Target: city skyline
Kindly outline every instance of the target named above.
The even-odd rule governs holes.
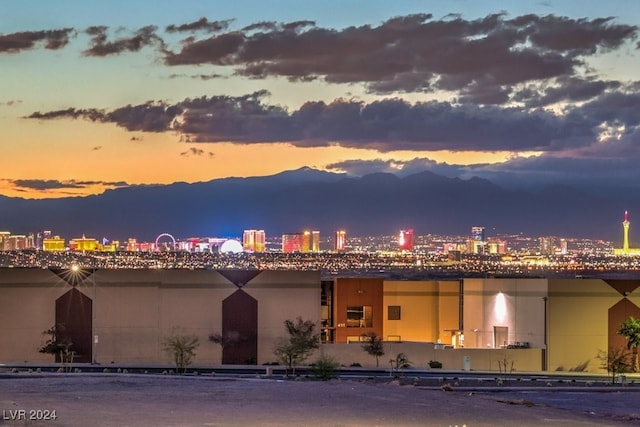
[[[265,230],[245,229],[236,235],[218,236],[175,236],[165,232],[160,234],[150,241],[141,240],[134,236],[121,240],[99,239],[82,233],[81,237],[62,236],[49,230],[24,234],[16,234],[6,230],[0,232],[0,251],[41,250],[45,252],[157,252],[174,251],[198,253],[247,253],[278,252],[284,254],[329,253],[369,253],[373,252],[407,254],[414,252],[447,254],[453,252],[482,255],[535,254],[546,256],[553,255],[570,255],[607,254],[622,257],[638,257],[639,249],[628,249],[630,217],[626,211],[623,224],[624,236],[622,248],[615,247],[615,242],[602,240],[550,235],[538,236],[497,234],[484,236],[484,227],[478,226],[471,227],[470,233],[461,235],[415,234],[413,229],[402,230],[392,235],[349,235],[345,229],[322,233],[318,230],[305,230],[300,232],[268,235]],[[477,233],[482,230],[481,241]],[[572,247],[569,251],[569,241]]]
[[[464,179],[479,176],[506,187],[527,188],[556,183],[602,194],[637,190],[640,87],[635,72],[639,65],[638,30],[640,7],[634,0],[587,4],[529,1],[507,5],[498,1],[414,2],[322,3],[282,1],[275,6],[257,2],[213,3],[193,0],[178,4],[149,2],[66,2],[53,4],[7,1],[0,43],[3,80],[0,84],[0,123],[3,129],[3,172],[0,176],[0,194],[13,197],[44,198],[97,194],[106,189],[179,182],[192,183],[233,176],[263,176],[306,166],[358,176],[377,171],[406,174],[424,170]]]

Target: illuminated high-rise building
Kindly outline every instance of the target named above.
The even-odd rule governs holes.
[[[31,248],[27,235],[11,235],[5,242],[5,250],[22,250]]]
[[[0,231],[0,250],[5,251],[3,250],[7,250],[8,240],[11,235],[12,234],[8,231]]]
[[[302,252],[303,245],[302,244],[303,233],[289,233],[282,235],[282,252],[285,253]]]
[[[130,238],[127,240],[126,249],[127,251],[134,252],[139,250],[139,246],[136,238]]]
[[[567,240],[563,238],[561,238],[560,241],[560,252],[562,255],[566,255],[568,252],[568,247]]]
[[[486,241],[485,236],[485,227],[475,226],[471,228],[471,233],[472,239],[476,241],[484,242]]]
[[[64,251],[66,247],[64,239],[58,236],[53,237],[49,236],[49,237],[43,239],[43,250],[49,252]]]
[[[485,233],[485,227],[477,226],[473,226],[471,229],[471,238],[468,242],[468,250],[473,253],[480,254],[484,253],[485,251],[486,238]]]
[[[406,230],[400,230],[398,241],[398,245],[400,250],[407,251],[412,251],[414,248],[415,239],[414,236],[414,229],[408,229]]]
[[[556,248],[555,241],[554,237],[540,237],[539,242],[540,240],[540,253],[543,255],[551,255],[555,254]]]
[[[623,225],[623,251],[628,252],[629,248],[629,230],[630,224],[628,215],[628,211],[625,211]]]
[[[243,249],[247,251],[258,252],[265,252],[265,243],[266,239],[264,230],[244,230],[243,237]]]
[[[282,235],[282,250],[284,253],[301,252],[320,252],[319,243],[319,231],[312,231],[306,230],[300,233],[290,233]]]
[[[310,252],[310,250],[312,243],[312,236],[310,231],[306,230],[302,233],[302,244],[301,251],[304,252]]]
[[[338,230],[335,234],[334,250],[337,252],[344,252],[346,249],[346,231],[344,230]]]
[[[319,235],[319,231],[313,231],[305,230],[302,234],[302,247],[301,252],[320,252],[319,243],[320,238]]]
[[[485,245],[488,249],[488,253],[491,254],[505,254],[506,252],[506,243],[504,240],[494,239],[489,239]]]
[[[88,238],[83,235],[82,238],[78,238],[70,240],[69,245],[70,250],[75,251],[98,251],[100,244],[97,240],[92,238]]]

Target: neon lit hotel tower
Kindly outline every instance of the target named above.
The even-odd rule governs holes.
[[[614,255],[631,255],[640,256],[640,248],[630,248],[629,241],[629,233],[630,223],[629,218],[628,211],[625,211],[624,215],[623,228],[623,247],[620,249],[614,249]]]

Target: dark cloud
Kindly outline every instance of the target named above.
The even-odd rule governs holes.
[[[315,21],[307,20],[299,20],[301,21],[296,21],[282,24],[281,26],[284,31],[298,31],[304,29],[308,27],[313,27],[316,25]]]
[[[518,92],[513,98],[514,101],[524,102],[527,107],[531,108],[535,108],[562,102],[581,102],[593,99],[603,94],[607,91],[615,90],[619,89],[623,86],[620,82],[591,79],[585,79],[574,77],[567,78],[559,78],[553,86],[538,88],[529,87]]]
[[[258,79],[276,76],[295,81],[322,80],[329,83],[363,84],[372,93],[452,91],[459,101],[497,106],[515,98],[522,99],[525,94],[523,86],[544,98],[535,105],[544,105],[544,99],[573,99],[567,90],[577,90],[574,80],[588,65],[588,56],[617,49],[636,38],[639,27],[615,23],[612,18],[578,19],[552,15],[526,15],[510,18],[502,12],[477,19],[465,19],[460,15],[449,15],[439,20],[424,13],[391,18],[377,25],[352,26],[340,29],[318,27],[314,21],[303,20],[285,23],[267,21],[253,23],[239,30],[230,29],[231,20],[210,21],[205,17],[193,22],[168,25],[165,33],[192,33],[172,49],[153,26],[144,27],[124,37],[111,36],[108,26],[92,26],[84,31],[90,38],[89,47],[82,53],[87,56],[102,57],[154,47],[168,66],[209,64],[228,67],[232,74]],[[74,29],[16,33],[0,36],[0,52],[18,52],[44,42],[46,48],[57,49],[66,45]],[[582,90],[595,93],[609,82],[593,80],[582,82]],[[203,79],[220,77],[214,73],[202,73],[192,77]]]
[[[33,49],[37,44],[42,43],[46,49],[55,50],[65,47],[69,42],[70,37],[74,34],[74,30],[71,28],[41,31],[29,31],[0,35],[0,53],[17,53],[26,50]]]
[[[178,54],[168,53],[164,61],[169,65],[185,65],[189,64],[194,65],[206,63],[218,65],[232,65],[234,61],[233,56],[244,43],[245,36],[239,32],[231,32],[218,35],[205,40],[197,41],[191,41],[191,39],[183,46],[182,51]]]
[[[606,196],[621,195],[628,197],[640,191],[640,170],[637,166],[637,160],[640,156],[640,152],[637,147],[640,143],[640,139],[636,134],[634,145],[629,141],[618,144],[613,149],[609,148],[590,147],[574,157],[563,153],[546,153],[538,157],[516,158],[503,163],[467,167],[466,175],[483,177],[506,188],[513,189],[537,189],[552,185],[568,185],[586,192]]]
[[[199,148],[194,147],[190,147],[188,150],[180,153],[181,156],[188,157],[192,155],[197,156],[202,156],[206,154],[210,158],[216,155],[212,152],[206,152],[206,151]]]
[[[208,21],[207,17],[203,17],[198,20],[190,23],[178,25],[168,25],[164,30],[169,33],[182,32],[188,32],[205,31],[213,33],[214,32],[219,32],[227,29],[233,20],[212,21]]]
[[[391,98],[368,103],[352,100],[338,99],[331,103],[307,102],[295,111],[264,103],[267,92],[262,91],[240,97],[218,96],[188,99],[172,105],[162,102],[150,102],[140,105],[130,105],[108,112],[95,109],[71,109],[31,114],[28,119],[80,118],[107,123],[114,123],[131,131],[156,132],[173,131],[181,134],[189,142],[220,142],[253,143],[287,142],[302,147],[339,145],[346,147],[374,149],[383,152],[398,150],[426,151],[430,150],[527,151],[535,150],[552,151],[588,144],[597,137],[597,127],[607,120],[606,108],[595,101],[563,116],[542,110],[529,111],[516,108],[503,108],[494,106],[456,105],[445,102],[427,102],[411,104],[401,99]],[[627,94],[627,114],[620,115],[620,120],[635,121],[640,114],[640,109],[633,110],[633,97]],[[621,109],[625,101],[615,98]]]
[[[120,182],[97,181],[84,181],[68,180],[64,181],[56,180],[26,179],[19,179],[15,180],[6,180],[20,189],[29,190],[41,190],[39,191],[66,189],[81,189],[98,185],[100,186],[115,187],[124,187],[129,185],[125,182],[119,181]]]
[[[0,106],[6,106],[10,107],[18,105],[22,103],[24,101],[20,100],[7,100],[9,101],[0,102]]]
[[[180,78],[184,78],[199,79],[204,81],[216,79],[222,79],[227,78],[227,77],[221,74],[213,73],[209,74],[197,74],[193,75],[183,74],[170,74],[169,77],[171,79]]]
[[[75,119],[82,118],[94,121],[102,121],[105,115],[104,111],[96,109],[81,109],[70,108],[62,110],[57,110],[43,113],[39,112],[35,112],[28,116],[29,119],[48,120],[63,118],[71,118]]]
[[[585,65],[584,57],[598,52],[617,48],[637,35],[637,27],[613,23],[611,18],[588,20],[554,16],[527,15],[509,19],[501,13],[474,20],[466,20],[455,14],[438,21],[428,14],[416,14],[389,19],[378,26],[349,27],[339,30],[317,27],[311,20],[285,24],[262,22],[204,39],[188,38],[178,52],[166,52],[165,62],[169,65],[202,64],[228,65],[235,67],[237,74],[253,78],[280,76],[293,80],[309,80],[320,78],[333,83],[365,83],[372,92],[449,90],[461,91],[462,99],[489,104],[504,102],[513,85],[536,81],[574,76],[579,66]]]
[[[144,104],[134,106],[130,105],[116,109],[104,115],[101,121],[115,123],[125,128],[130,131],[161,132],[174,128],[173,120],[182,113],[183,109],[180,105],[171,106],[163,102],[148,102]]]
[[[567,53],[573,55],[586,55],[595,53],[598,49],[609,50],[619,47],[624,41],[636,36],[637,27],[633,26],[612,24],[613,18],[581,19],[558,18],[552,15],[542,16],[529,15],[515,19],[516,25],[523,23],[532,23],[536,25],[531,28],[529,40],[535,45],[543,49]]]
[[[244,27],[241,31],[243,32],[262,31],[276,31],[279,27],[278,23],[274,21],[262,21],[260,22],[254,23]]]
[[[182,111],[181,106],[169,106],[161,102],[149,102],[144,104],[135,106],[130,105],[107,112],[97,109],[78,109],[72,108],[42,113],[38,111],[25,118],[34,119],[45,120],[71,118],[76,119],[81,118],[95,122],[110,123],[114,123],[131,131],[160,132],[166,131],[172,129],[172,122]]]
[[[316,24],[315,21],[301,20],[303,21],[296,21],[284,23],[280,23],[272,21],[263,21],[248,25],[240,30],[245,33],[258,32],[288,31],[292,31],[296,32],[308,27],[315,27]]]
[[[380,159],[368,160],[346,160],[326,165],[327,169],[346,173],[353,176],[363,176],[368,174],[381,172],[394,174],[401,177],[425,171],[430,171],[439,175],[449,177],[459,177],[467,173],[468,167],[437,162],[428,158],[415,158],[411,160]]]
[[[589,102],[584,104],[581,108],[573,110],[569,115],[570,119],[579,120],[586,116],[591,122],[599,124],[618,124],[622,125],[626,128],[627,132],[632,131],[634,127],[640,125],[640,93],[627,93],[618,91],[605,94]]]
[[[106,57],[104,56],[116,55],[125,52],[137,52],[145,47],[152,46],[164,46],[164,42],[156,33],[157,27],[153,26],[146,26],[134,32],[131,36],[119,38],[113,41],[108,41],[108,27],[102,26],[94,26],[88,28],[85,32],[91,36],[91,40],[90,47],[83,52],[84,56]]]
[[[636,129],[625,137],[615,143],[608,141],[596,143],[570,152],[552,152],[530,157],[514,157],[503,162],[465,165],[439,163],[427,158],[417,158],[410,160],[385,159],[367,160],[347,160],[326,165],[327,169],[338,172],[345,172],[350,175],[360,176],[377,172],[386,172],[401,176],[427,171],[451,178],[469,179],[473,177],[481,177],[508,189],[536,191],[548,186],[567,185],[588,193],[604,196],[621,196],[628,197],[640,191],[640,170],[637,166],[637,160],[640,156],[640,130]]]

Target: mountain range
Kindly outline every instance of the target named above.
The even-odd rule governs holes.
[[[520,233],[534,237],[551,235],[565,237],[604,239],[620,244],[622,239],[622,220],[625,209],[640,216],[640,202],[592,195],[566,186],[550,186],[534,192],[508,190],[482,178],[461,179],[444,177],[427,171],[403,177],[385,173],[376,173],[358,177],[303,168],[270,176],[245,178],[227,178],[198,183],[176,183],[168,185],[143,185],[114,189],[94,196],[35,200],[0,196],[0,228],[17,234],[45,230],[69,239],[82,236],[124,240],[131,236],[149,242],[162,233],[169,233],[178,238],[201,236],[235,237],[241,235],[244,229],[264,229],[268,237],[311,228],[326,236],[339,229],[344,229],[352,236],[396,234],[400,229],[413,228],[417,234],[468,235],[472,226],[485,226],[487,236]],[[633,227],[630,234],[633,243]]]

